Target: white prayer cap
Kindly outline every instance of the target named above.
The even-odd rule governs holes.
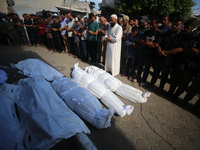
[[[53,16],[58,16],[57,13],[54,13]]]
[[[116,19],[117,21],[117,15],[116,14],[113,14],[109,17],[112,17]]]

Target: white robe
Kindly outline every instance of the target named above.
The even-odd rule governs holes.
[[[123,31],[122,32],[122,28],[118,23],[113,27],[110,26],[105,36],[105,40],[108,37],[110,37],[112,41],[111,42],[107,42],[106,52],[105,65],[105,71],[109,72],[109,70],[112,74],[114,76],[118,75],[120,71],[120,66],[121,50],[121,42]]]

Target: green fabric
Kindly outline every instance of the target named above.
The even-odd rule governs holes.
[[[96,30],[99,30],[99,23],[98,25],[97,21],[95,21],[89,24],[91,25],[88,26],[88,30],[91,30],[92,32],[96,32]],[[97,41],[97,35],[94,35],[88,34],[87,39],[89,41]]]

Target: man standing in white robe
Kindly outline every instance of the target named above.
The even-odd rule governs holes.
[[[121,49],[121,43],[122,35],[123,33],[122,28],[117,22],[117,15],[113,14],[110,18],[110,25],[105,36],[105,40],[107,40],[106,54],[105,63],[105,71],[110,72],[111,72],[114,77],[120,73],[120,67]]]

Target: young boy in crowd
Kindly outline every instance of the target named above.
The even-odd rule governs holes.
[[[128,33],[130,34],[128,35],[125,43],[127,47],[126,51],[125,56],[126,57],[125,64],[122,76],[128,75],[128,80],[136,82],[136,70],[135,72],[138,63],[139,57],[141,51],[141,47],[139,43],[141,36],[142,38],[142,34],[143,33],[139,32],[139,28],[137,26],[133,26],[135,27],[132,27],[132,33]]]

